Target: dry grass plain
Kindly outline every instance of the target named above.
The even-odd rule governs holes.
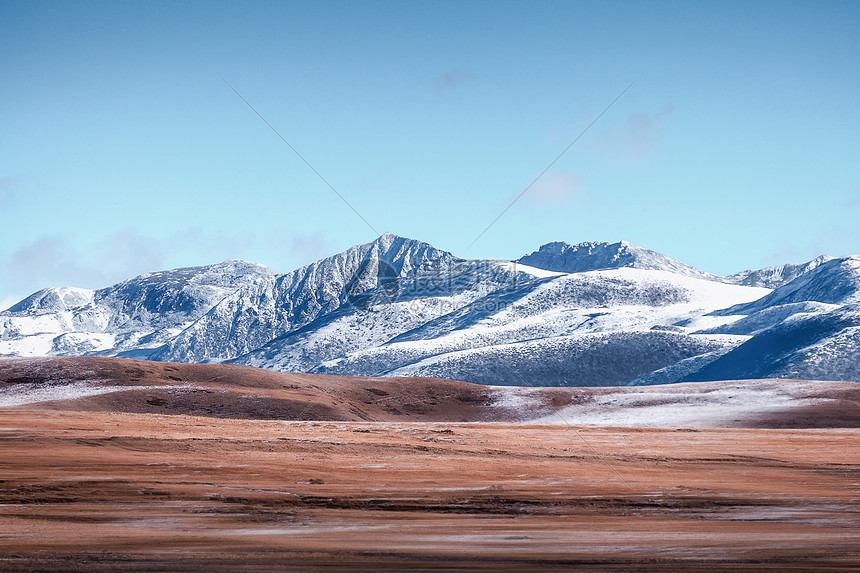
[[[434,394],[428,409],[404,420],[403,403],[415,404],[414,381],[388,382],[403,385],[395,420],[296,421],[179,413],[157,391],[137,390],[0,408],[0,571],[350,571],[354,570],[421,571],[839,571],[860,570],[860,433],[850,422],[821,427],[769,427],[700,428],[545,425],[522,422],[463,422],[458,419],[479,412],[496,417],[467,388],[440,382],[439,388],[469,399],[447,409],[449,421],[427,421],[430,410],[446,402]],[[7,389],[25,384],[52,385],[59,376],[27,380],[0,363]],[[857,402],[846,398],[843,385],[836,420],[857,420]],[[368,410],[393,400],[392,386],[383,386],[386,402],[363,404]],[[184,370],[167,383],[188,384],[190,370]],[[179,372],[159,364],[151,375]],[[815,418],[827,417],[827,403],[820,403]],[[169,411],[131,411],[143,405]],[[344,399],[334,392],[334,407]]]

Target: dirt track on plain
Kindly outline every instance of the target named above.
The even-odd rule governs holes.
[[[399,571],[652,570],[675,571],[860,571],[860,438],[856,429],[661,429],[523,425],[514,423],[348,422],[287,422],[174,415],[77,411],[44,407],[0,408],[0,571],[163,571]]]

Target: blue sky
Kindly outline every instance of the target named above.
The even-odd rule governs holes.
[[[0,306],[6,306],[42,287],[68,285],[97,288],[146,271],[246,258],[283,273],[376,236],[221,80],[227,79],[376,229],[421,239],[463,257],[515,259],[549,241],[628,240],[716,274],[830,255],[860,254],[860,65],[860,3],[854,2],[145,2],[0,2]],[[472,247],[471,241],[632,81],[632,88]]]

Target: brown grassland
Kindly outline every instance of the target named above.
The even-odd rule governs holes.
[[[609,427],[468,420],[502,416],[485,402],[482,388],[447,381],[326,380],[215,366],[154,365],[111,360],[91,362],[0,363],[0,392],[29,384],[56,385],[59,365],[68,372],[95,372],[88,378],[135,386],[135,390],[0,408],[0,571],[414,571],[646,571],[860,571],[860,443],[857,393],[833,402],[835,424],[790,428],[791,412],[767,425],[755,419],[744,427]],[[328,420],[284,420],[288,413],[315,412]],[[245,381],[243,392],[225,387],[220,375]],[[241,395],[247,403],[256,394],[265,401],[231,411]],[[268,405],[277,415],[252,417],[247,412]],[[306,384],[327,384],[325,396],[311,394]],[[828,416],[826,400],[814,412],[819,422]],[[172,395],[157,384],[186,388]],[[367,420],[345,414],[359,407]],[[548,403],[558,400],[558,390],[547,391]],[[278,393],[275,388],[292,392],[291,402]],[[186,397],[200,391],[200,401]]]

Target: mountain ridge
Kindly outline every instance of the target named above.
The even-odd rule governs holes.
[[[717,280],[718,276],[698,269],[652,251],[623,240],[616,243],[598,242],[584,242],[573,245],[565,242],[553,242],[542,245],[538,250],[517,260],[517,262],[548,270],[569,273],[627,267],[651,270],[666,270],[680,275]]]
[[[661,254],[626,241],[622,240],[616,243],[600,242],[584,242],[573,244],[560,241],[546,243],[537,250],[520,258],[517,262],[550,271],[571,273],[614,268],[637,268],[651,270],[664,270],[681,275],[747,286],[774,288],[784,285],[801,275],[834,258],[827,255],[822,255],[804,263],[795,264],[789,263],[781,265],[741,271],[730,275],[716,275],[670,258]]]
[[[112,356],[174,362],[230,362],[280,370],[374,376],[405,375],[443,377],[490,384],[527,385],[635,384],[688,381],[711,375],[737,376],[756,365],[736,366],[754,359],[756,348],[776,348],[774,358],[759,365],[762,377],[826,372],[840,379],[858,379],[854,348],[855,315],[860,316],[860,257],[819,257],[811,261],[721,276],[708,273],[628,242],[549,243],[515,261],[466,260],[417,240],[387,234],[282,275],[262,265],[238,259],[211,265],[147,273],[100,290],[54,287],[36,292],[0,314],[0,356]],[[788,344],[794,331],[803,344]]]

